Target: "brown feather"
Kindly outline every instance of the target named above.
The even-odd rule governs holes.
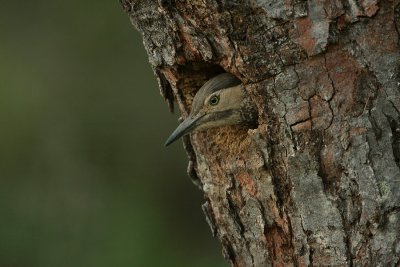
[[[229,73],[223,73],[214,77],[206,82],[199,90],[195,96],[193,101],[192,106],[191,114],[196,114],[200,110],[204,103],[204,100],[211,94],[216,91],[226,88],[232,87],[240,84],[242,82],[237,78]]]

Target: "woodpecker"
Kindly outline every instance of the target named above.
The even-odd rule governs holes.
[[[205,130],[211,128],[228,125],[235,125],[240,124],[247,125],[251,125],[255,123],[257,119],[257,111],[254,105],[251,101],[241,81],[230,73],[224,73],[216,76],[207,81],[199,90],[194,97],[190,114],[175,130],[166,141],[165,146],[167,146],[183,136],[192,132]]]

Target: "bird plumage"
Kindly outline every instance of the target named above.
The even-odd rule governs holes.
[[[182,136],[194,131],[204,130],[225,125],[246,124],[255,121],[257,112],[252,104],[249,97],[240,80],[231,74],[227,73],[223,73],[214,77],[205,83],[199,90],[194,97],[190,114],[176,129],[167,140],[165,145],[169,145]]]
[[[191,114],[197,113],[200,110],[204,103],[204,101],[207,97],[208,96],[217,91],[226,88],[228,88],[241,84],[240,80],[234,76],[228,73],[222,73],[212,78],[205,83],[199,90],[196,94],[193,100]]]

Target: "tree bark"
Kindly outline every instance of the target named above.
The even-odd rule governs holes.
[[[151,65],[159,82],[161,92],[172,110],[174,99],[184,117],[188,115],[194,94],[206,80],[221,72],[230,72],[242,80],[259,112],[258,126],[254,130],[239,126],[228,126],[195,133],[183,140],[189,159],[188,174],[204,193],[205,201],[203,208],[213,234],[219,238],[223,247],[223,253],[233,266],[400,266],[400,56],[399,51],[400,5],[398,0],[289,0],[285,1],[257,0],[238,1],[234,0],[161,0],[157,1],[135,0],[121,0],[122,7],[129,15],[134,26],[141,32]]]

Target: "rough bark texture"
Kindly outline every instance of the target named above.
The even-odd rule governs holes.
[[[142,34],[150,62],[159,81],[161,92],[172,108],[175,99],[184,117],[189,113],[193,96],[205,80],[223,71],[230,72],[242,80],[259,111],[258,128],[252,129],[236,126],[223,127],[194,134],[184,140],[190,162],[188,171],[195,183],[203,190],[206,202],[202,207],[213,232],[222,242],[224,256],[235,266],[400,266],[400,57],[399,51],[400,9],[399,1],[359,0],[287,0],[283,1],[261,0],[234,1],[188,0],[122,0],[121,4],[135,26]]]

